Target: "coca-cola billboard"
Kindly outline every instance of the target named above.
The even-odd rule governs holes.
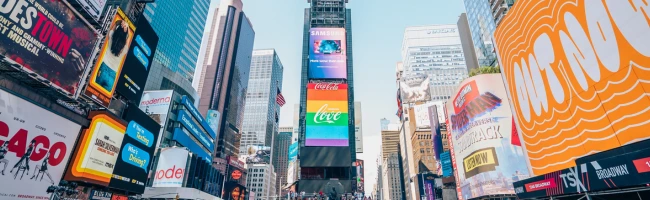
[[[317,82],[317,83],[308,83],[307,100],[306,131],[306,146],[348,146],[349,137],[348,96],[347,84],[334,82]]]

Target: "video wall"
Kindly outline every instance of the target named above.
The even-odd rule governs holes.
[[[309,59],[309,78],[318,79],[343,79],[347,78],[347,67],[346,44],[346,32],[344,28],[310,28]]]
[[[327,82],[308,83],[307,98],[306,131],[305,134],[305,146],[335,146],[344,147],[349,146],[349,132],[348,101],[347,84],[343,83]]]

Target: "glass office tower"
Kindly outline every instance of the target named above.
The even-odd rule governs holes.
[[[188,80],[191,84],[193,78],[200,48],[208,12],[211,0],[174,1],[176,0],[158,0],[153,3],[148,3],[144,10],[144,16],[151,24],[155,31],[159,34],[160,40],[154,57],[154,61],[159,63]]]
[[[246,153],[248,145],[272,147],[273,138],[277,133],[278,129],[277,122],[279,115],[280,107],[276,102],[276,98],[278,89],[282,90],[283,66],[278,55],[274,49],[262,49],[260,50],[254,50],[250,70],[248,89],[246,100],[242,132],[241,145],[239,150],[241,156]]]
[[[496,28],[496,24],[490,4],[489,0],[464,0],[466,11],[467,19],[469,26],[476,56],[477,57],[479,66],[492,66],[496,65],[496,55],[494,51],[494,47],[492,41],[492,35]]]

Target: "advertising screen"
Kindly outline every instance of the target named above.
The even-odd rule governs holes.
[[[320,82],[316,83],[309,83],[307,93],[306,135],[305,146],[349,146],[348,139],[349,141],[348,101],[347,84],[343,83],[325,82]]]
[[[188,161],[189,151],[184,148],[173,147],[169,148],[162,149],[159,157],[156,171],[155,171],[153,183],[152,187],[183,187],[183,183],[186,172],[186,166]]]
[[[484,74],[467,79],[461,83],[454,96],[446,103],[451,126],[451,138],[452,142],[458,171],[456,178],[463,199],[477,198],[488,195],[507,194],[515,194],[512,183],[517,180],[513,177],[528,177],[528,170],[525,159],[522,147],[512,144],[513,123],[512,116],[505,89],[501,84],[492,84],[502,82],[500,74]]]
[[[220,117],[220,115],[219,111],[215,110],[208,110],[207,115],[205,119],[210,128],[212,129],[214,133],[217,133],[218,133]],[[216,134],[215,134],[215,138],[217,138]]]
[[[247,164],[271,164],[270,157],[271,159],[271,147],[266,146],[252,145],[247,145],[246,147],[247,155],[245,155],[245,159]]]
[[[134,102],[140,102],[149,72],[150,67],[153,60],[154,55],[156,51],[159,38],[147,20],[138,20],[137,28],[134,36],[129,48],[120,74],[116,86],[116,92]]]
[[[113,21],[107,34],[101,51],[89,80],[88,85],[84,94],[103,106],[107,107],[109,104],[114,93],[116,84],[127,54],[129,51],[129,47],[134,35],[134,26],[119,8],[117,14],[114,16]]]
[[[355,163],[356,168],[357,182],[357,192],[364,193],[364,161],[362,160],[357,159]]]
[[[144,113],[140,115],[134,113],[137,108],[134,108],[125,112],[127,123],[118,118],[106,111],[92,111],[89,116],[91,120],[89,127],[83,131],[80,141],[73,155],[73,159],[65,176],[65,180],[76,181],[82,181],[137,193],[143,193],[152,152],[154,148],[155,140],[156,136],[150,130],[159,131],[150,125],[156,122],[146,120]]]
[[[22,66],[25,70],[33,72],[41,79],[50,81],[53,86],[57,87],[70,94],[76,94],[84,72],[90,59],[97,38],[93,29],[89,27],[70,11],[64,2],[54,1],[36,0],[38,1],[5,1],[1,3],[2,12],[0,12],[0,55],[4,56],[5,60],[9,60]]]
[[[235,182],[230,181],[225,183],[224,189],[223,196],[222,196],[224,200],[245,200],[246,198],[246,187],[245,187]]]
[[[584,1],[559,0],[540,3],[530,1],[518,2],[496,31],[494,37],[504,82],[509,93],[513,109],[526,149],[527,157],[534,175],[544,174],[573,166],[576,158],[637,142],[650,137],[650,102],[646,82],[650,81],[649,69],[650,63],[650,38],[643,36],[650,33],[648,26],[647,4],[630,1]]]
[[[309,78],[318,79],[347,79],[346,32],[344,28],[310,28],[309,59]]]
[[[46,192],[47,187],[51,185],[57,185],[63,175],[81,126],[29,102],[0,89],[0,164],[1,170],[0,183],[0,199],[46,199],[50,196]]]
[[[298,150],[298,142],[292,142],[288,149],[288,163],[287,178],[287,182],[288,184],[292,184],[296,179],[297,160]]]
[[[403,78],[404,80],[399,82],[400,86],[401,96],[403,103],[427,102],[431,100],[430,83],[428,75],[417,75],[413,74]]]
[[[354,117],[355,125],[355,143],[356,153],[363,153],[363,142],[362,121],[362,117],[361,104],[360,102],[356,102],[354,103],[355,119]]]
[[[155,144],[161,127],[152,119],[148,116],[134,104],[130,104],[124,113],[124,118],[128,123],[125,135],[121,147],[120,157],[116,163],[112,178],[109,187],[124,190],[135,193],[143,193],[145,188],[144,184],[147,180],[147,175],[150,169],[152,157],[156,148]]]
[[[146,113],[155,121],[162,127],[158,137],[163,136],[162,131],[164,130],[168,117],[168,115],[172,100],[173,90],[161,90],[157,91],[145,91],[140,102],[139,108]],[[158,138],[156,146],[157,148],[160,144],[161,138]]]
[[[452,176],[453,169],[451,161],[450,153],[451,152],[447,151],[440,154],[441,160],[442,171],[442,175],[443,177],[447,177]]]

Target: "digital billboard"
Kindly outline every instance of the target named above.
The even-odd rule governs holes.
[[[403,81],[399,81],[401,94],[400,95],[402,99],[403,103],[427,102],[431,100],[430,83],[429,76],[421,74],[414,74],[412,75],[405,76]]]
[[[347,50],[346,45],[346,32],[344,28],[310,28],[309,59],[309,78],[314,79],[343,79],[347,78],[347,58],[346,54]]]
[[[343,83],[327,82],[308,83],[307,98],[306,131],[305,146],[349,146],[348,97],[347,88],[347,84]]]
[[[162,127],[158,136],[162,138],[162,132],[165,128],[168,117],[169,110],[172,102],[173,90],[160,90],[156,91],[144,91],[139,106],[139,108],[146,113],[155,121]],[[160,144],[161,139],[159,137],[156,146],[157,148]]]
[[[41,79],[50,81],[53,86],[61,89],[71,95],[76,94],[84,72],[91,61],[91,55],[97,39],[94,29],[86,25],[79,17],[74,15],[69,7],[64,2],[55,1],[36,0],[38,1],[3,1],[0,14],[0,54],[12,63],[16,63],[22,66],[24,70],[32,72]]]
[[[65,180],[76,181],[82,181],[136,193],[143,193],[152,154],[155,147],[156,137],[151,130],[154,130],[157,134],[159,127],[151,127],[155,122],[147,117],[139,108],[134,107],[126,110],[125,115],[128,123],[120,119],[106,111],[92,111],[89,116],[91,122],[88,128],[84,130],[73,155],[67,172],[65,176]],[[140,110],[140,115],[136,112]]]
[[[0,165],[1,169],[0,182],[2,186],[0,190],[0,199],[47,199],[50,195],[46,193],[48,186],[57,185],[63,175],[81,126],[3,90],[0,90]]]
[[[100,104],[106,107],[108,106],[115,91],[116,84],[130,46],[134,33],[134,26],[122,11],[119,8],[118,11],[114,17],[112,23],[108,32],[101,51],[89,80],[88,85],[84,94]]]
[[[292,142],[288,149],[288,163],[287,178],[287,182],[288,184],[292,184],[295,182],[296,178],[296,170],[298,166],[297,159],[299,142]]]
[[[485,74],[469,78],[462,82],[457,89],[456,94],[446,103],[451,126],[450,135],[453,147],[457,172],[456,181],[461,192],[460,198],[467,199],[477,198],[489,195],[506,194],[515,194],[512,184],[516,180],[512,177],[525,177],[529,174],[525,159],[522,147],[512,143],[512,134],[517,131],[513,128],[512,115],[504,87],[498,83],[502,81],[500,74]]]
[[[94,20],[98,21],[101,19],[99,19],[106,5],[107,1],[108,0],[76,0],[81,6]]]
[[[650,79],[649,67],[650,43],[647,10],[647,4],[630,1],[614,1],[559,0],[546,2],[528,1],[521,1],[510,11],[494,34],[495,44],[503,77],[526,151],[529,164],[534,175],[544,174],[574,166],[576,158],[637,142],[650,137],[650,102],[647,83]]]
[[[188,161],[189,152],[186,148],[174,147],[166,148],[160,150],[160,154],[158,158],[157,169],[155,170],[153,183],[151,187],[183,187],[184,178],[187,172],[186,166]]]
[[[153,60],[154,55],[156,51],[159,38],[158,36],[147,20],[141,19],[138,22],[136,31],[127,53],[123,66],[116,85],[116,92],[134,102],[140,102],[149,72],[150,67]]]
[[[247,154],[242,156],[246,157],[245,158],[247,164],[271,164],[271,147],[258,145],[248,145],[246,147],[245,146]]]
[[[354,121],[355,119],[355,143],[356,153],[363,153],[363,141],[362,122],[362,118],[361,103],[359,102],[354,102],[354,106],[355,116]]]

